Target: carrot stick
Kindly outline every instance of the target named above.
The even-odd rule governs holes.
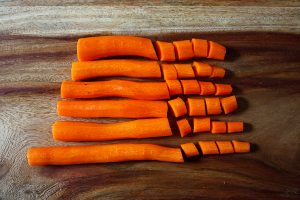
[[[209,44],[209,50],[208,57],[206,58],[210,58],[219,60],[223,60],[225,59],[226,49],[225,47],[215,42],[209,41],[208,46]]]
[[[237,101],[235,96],[231,96],[229,97],[225,97],[220,99],[223,110],[225,114],[228,114],[236,110],[238,107]]]
[[[190,59],[194,57],[193,47],[191,41],[189,40],[184,40],[182,41],[174,41],[173,44],[175,46],[175,50],[176,58],[179,60],[186,60]]]
[[[181,144],[181,147],[187,158],[195,156],[198,156],[199,154],[199,152],[196,147],[194,143],[184,143],[186,144]]]
[[[208,63],[197,62],[193,62],[193,66],[194,72],[197,78],[198,77],[210,77],[212,73],[212,69],[211,65],[207,64]]]
[[[104,117],[119,118],[138,118],[167,117],[167,113],[168,109],[167,103],[164,101],[156,101],[134,100],[91,100],[89,101],[58,101],[57,107],[58,113],[61,116],[77,117],[90,118]]]
[[[225,74],[225,69],[220,67],[214,66],[212,66],[212,73],[210,77],[211,78],[224,78]]]
[[[216,91],[215,94],[216,96],[223,95],[228,95],[232,93],[232,86],[229,84],[215,84]]]
[[[219,121],[212,121],[212,128],[211,132],[214,134],[223,134],[227,132],[226,123],[227,122]]]
[[[197,80],[182,80],[180,81],[183,89],[183,93],[186,95],[193,94],[200,94],[200,88]]]
[[[116,56],[139,56],[147,58],[154,60],[157,60],[156,52],[155,51],[151,40],[146,38],[137,37],[131,36],[100,36],[96,37],[80,38],[77,44],[77,55],[79,61],[89,61],[107,57]]]
[[[114,59],[110,60],[89,61],[81,62],[73,62],[71,72],[72,76],[72,80],[76,81],[93,78],[100,77],[104,77],[123,76],[127,77],[146,78],[161,78],[161,74],[160,67],[157,61],[145,61],[126,59]]]
[[[88,122],[70,121],[56,121],[52,127],[52,131],[53,137],[56,140],[71,142],[90,141],[101,141],[114,140],[125,139],[146,138],[159,137],[172,136],[172,132],[167,118],[157,118],[153,119],[144,119],[134,120],[126,122],[122,122],[109,124],[104,124]]]
[[[171,110],[173,114],[175,117],[179,117],[184,115],[187,114],[187,109],[185,104],[183,100],[179,97],[178,98],[171,100],[168,101],[168,103],[171,108]]]
[[[227,122],[227,131],[228,133],[232,133],[243,132],[244,127],[244,123],[242,122]]]
[[[194,130],[193,131],[194,133],[199,132],[210,132],[211,130],[211,122],[210,118],[194,118],[193,121]]]
[[[192,130],[190,125],[187,119],[183,118],[184,119],[181,119],[176,122],[177,124],[177,126],[179,130],[181,137],[184,137],[189,134],[192,133]]]
[[[209,115],[217,115],[222,113],[222,111],[220,103],[220,99],[218,98],[205,98],[206,108],[208,116]]]
[[[192,41],[193,49],[195,57],[205,57],[205,59],[208,55],[208,41],[203,39],[197,39],[193,38]]]
[[[75,146],[49,147],[30,148],[27,153],[28,164],[31,166],[56,165],[71,165],[76,164],[99,163],[120,162],[129,161],[148,160],[152,160],[168,162],[175,162],[182,163],[184,162],[180,148],[171,148],[153,144],[107,144],[105,145]]]
[[[232,145],[231,141],[216,141],[216,143],[218,147],[220,154],[227,154],[234,153],[233,145]]]
[[[178,95],[183,94],[183,89],[182,91],[181,82],[180,84],[179,80],[166,80],[167,85],[169,90],[170,96]]]
[[[180,78],[194,78],[195,76],[193,69],[191,64],[174,64],[175,68],[177,72],[177,77]]]
[[[171,43],[159,41],[156,41],[155,45],[159,60],[162,61],[174,61],[176,60],[175,53],[174,45]]]
[[[216,90],[215,85],[211,82],[209,82],[199,81],[200,91],[200,95],[210,95],[215,94]]]
[[[244,142],[233,140],[232,143],[234,148],[234,152],[237,153],[246,153],[250,152],[250,143],[248,142]]]
[[[177,79],[177,72],[174,65],[172,64],[163,64],[161,65],[164,78],[164,80],[173,80]]]
[[[133,99],[148,100],[154,100],[169,99],[170,97],[168,88],[166,82],[138,82],[122,80],[108,80],[110,81],[87,82],[83,82],[63,81],[61,87],[61,98],[86,98],[109,97],[124,97]]]
[[[219,151],[217,146],[215,142],[216,141],[200,141],[198,142],[201,149],[203,155],[218,154],[219,154]]]
[[[194,98],[188,98],[187,101],[188,112],[189,116],[205,116],[206,114],[205,106],[205,102],[204,99]]]

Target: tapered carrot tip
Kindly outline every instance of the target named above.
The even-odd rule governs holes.
[[[223,78],[225,77],[225,73],[226,73],[225,69],[221,67],[213,66],[212,69],[212,75],[211,73],[210,78]]]
[[[244,128],[244,123],[242,122],[227,122],[227,131],[228,133],[232,133],[243,132]]]
[[[193,121],[194,130],[193,131],[194,133],[199,132],[210,132],[211,130],[211,122],[210,118],[194,118]]]
[[[187,101],[188,112],[189,116],[205,116],[206,114],[205,106],[205,102],[204,99],[194,98],[188,98]]]
[[[178,97],[178,98],[168,101],[169,106],[170,106],[173,113],[175,117],[179,117],[184,115],[187,114],[187,110],[186,106],[184,102],[181,98]]]
[[[236,110],[238,107],[237,101],[235,96],[232,96],[223,98],[220,99],[223,110],[225,114],[228,114]]]
[[[194,78],[195,76],[193,69],[191,64],[174,64],[175,68],[176,69],[178,78]]]
[[[216,91],[215,94],[217,96],[224,95],[228,95],[232,93],[232,89],[233,90],[231,85],[229,84],[215,84]]]
[[[197,80],[181,80],[181,84],[183,88],[183,92],[185,95],[194,94],[199,94],[200,92],[200,88]]]
[[[203,39],[197,39],[193,38],[192,41],[193,49],[195,57],[205,57],[205,59],[208,55],[208,41]]]
[[[176,122],[180,133],[181,137],[184,137],[192,132],[191,126],[190,125],[187,119],[183,119],[179,120]]]
[[[232,142],[234,149],[235,153],[246,153],[250,152],[250,144],[249,142],[245,142],[233,140]]]
[[[157,53],[158,55],[159,60],[164,61],[174,61],[176,60],[175,53],[175,49],[173,44],[171,43],[159,41],[158,40],[155,44]]]
[[[214,134],[225,134],[227,132],[226,129],[226,122],[218,121],[213,121],[212,124],[212,128],[211,132]]]
[[[208,115],[217,115],[222,113],[222,111],[220,103],[220,99],[218,98],[205,98],[205,100],[207,112]]]
[[[173,43],[175,47],[175,53],[178,60],[186,60],[190,59],[194,57],[193,47],[191,41],[189,40],[185,40],[181,41],[174,41]]]
[[[198,142],[201,149],[203,155],[219,154],[219,151],[216,143],[214,142],[216,141],[200,141]]]
[[[198,156],[199,154],[199,152],[196,147],[194,143],[184,143],[186,144],[181,144],[181,147],[183,151],[187,158],[195,156]]]
[[[172,64],[162,64],[161,66],[164,78],[164,80],[176,80],[177,78],[177,72],[174,65]]]
[[[218,147],[220,154],[227,154],[234,153],[233,145],[232,145],[231,141],[216,141],[216,143]]]
[[[199,81],[200,91],[200,95],[212,95],[216,93],[216,90],[215,85],[211,82],[209,82]]]
[[[193,62],[193,66],[194,72],[197,78],[198,77],[210,77],[212,73],[212,66],[206,63],[198,62],[194,61],[196,62]]]
[[[215,42],[209,41],[209,49],[208,58],[210,58],[220,60],[224,60],[225,58],[226,52],[226,48],[223,46]]]
[[[179,80],[166,80],[167,85],[169,90],[170,96],[178,95],[183,94],[182,86],[181,85]]]

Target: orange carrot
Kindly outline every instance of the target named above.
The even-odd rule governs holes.
[[[222,113],[222,111],[220,103],[220,99],[218,98],[205,98],[206,108],[208,116],[209,115],[217,115]]]
[[[177,72],[174,65],[172,64],[163,64],[161,65],[164,78],[164,80],[173,80],[177,79]]]
[[[186,60],[190,59],[194,57],[193,47],[191,41],[189,40],[185,40],[181,41],[174,41],[173,43],[175,47],[176,58],[179,60]]]
[[[134,100],[90,100],[88,101],[58,101],[57,108],[58,114],[61,116],[77,117],[90,118],[104,117],[119,118],[138,118],[167,117],[167,113],[168,109],[167,103],[164,101],[156,101]]]
[[[180,84],[179,80],[166,80],[167,85],[169,90],[170,96],[183,94],[183,89],[182,91],[181,82]]]
[[[193,121],[194,130],[193,131],[194,133],[199,132],[210,132],[211,128],[211,122],[210,118],[194,118]]]
[[[223,134],[227,132],[226,127],[226,122],[220,121],[212,121],[212,128],[211,132],[214,134]]]
[[[146,38],[137,37],[131,36],[100,36],[96,37],[80,38],[77,44],[77,55],[79,61],[89,61],[107,57],[116,56],[139,56],[155,60],[157,60],[156,52],[155,51],[151,40]]]
[[[157,61],[146,61],[125,59],[113,59],[111,60],[88,61],[84,62],[73,62],[71,72],[72,76],[72,80],[76,81],[93,78],[100,77],[106,77],[121,76],[141,78],[161,78],[161,74],[160,67]]]
[[[168,101],[169,106],[170,106],[174,116],[177,117],[183,116],[183,115],[187,114],[187,109],[185,104],[183,100],[179,97],[178,98],[171,100]]]
[[[237,153],[246,153],[250,152],[250,143],[246,142],[244,142],[233,140],[232,143],[234,148],[234,152]]]
[[[210,58],[219,60],[223,60],[225,59],[226,49],[225,47],[215,42],[209,41],[208,46],[209,44],[209,50],[208,57],[206,58]]]
[[[123,139],[146,138],[159,137],[172,136],[172,132],[169,123],[168,118],[157,118],[153,119],[142,119],[125,122],[100,124],[100,123],[85,122],[73,121],[56,121],[52,127],[52,131],[53,137],[56,140],[71,142],[90,141],[99,141],[116,140]]]
[[[225,69],[220,67],[214,66],[212,66],[212,73],[210,77],[211,78],[224,78],[225,74]]]
[[[148,160],[152,160],[170,162],[175,162],[182,163],[184,162],[180,148],[171,148],[153,144],[108,144],[104,145],[77,146],[49,147],[30,148],[27,153],[28,164],[31,166],[56,165],[71,165],[76,164],[99,163],[120,162],[129,161]]]
[[[187,95],[192,94],[200,94],[200,88],[197,80],[182,80],[180,81],[183,89],[183,93]]]
[[[232,145],[231,141],[216,141],[216,143],[218,147],[220,154],[227,154],[234,153],[233,145]]]
[[[199,154],[199,152],[196,147],[194,143],[184,143],[186,144],[181,144],[181,147],[187,158],[195,156],[198,156]]]
[[[148,100],[154,100],[169,99],[170,97],[168,88],[166,82],[138,82],[122,80],[108,80],[110,81],[87,82],[83,82],[63,81],[61,87],[61,98],[86,98],[109,97],[124,97],[133,99]]]
[[[192,133],[192,130],[190,125],[187,119],[183,118],[184,119],[181,119],[176,122],[177,124],[177,126],[179,130],[181,137],[184,137],[189,134]]]
[[[164,61],[174,61],[176,60],[175,53],[174,45],[171,43],[159,41],[156,41],[155,45],[159,60]]]
[[[193,62],[193,66],[194,72],[197,78],[198,77],[210,77],[212,73],[212,69],[211,65],[207,64],[208,63],[197,62]]]
[[[204,99],[194,98],[188,98],[187,101],[188,112],[189,116],[205,116],[206,114],[205,106],[205,102]]]
[[[215,142],[216,141],[200,141],[198,142],[201,149],[203,155],[218,154],[219,154],[219,151],[217,146]]]
[[[176,69],[178,78],[194,78],[195,76],[194,72],[192,68],[192,65],[190,64],[174,64],[175,68]]]
[[[229,97],[225,97],[220,99],[223,110],[225,114],[228,114],[236,110],[238,107],[237,101],[235,96],[231,96]]]
[[[243,132],[244,127],[244,123],[242,122],[227,122],[227,132],[230,133]]]
[[[209,82],[199,81],[200,91],[200,95],[210,95],[215,94],[216,90],[215,85],[211,82]]]
[[[215,84],[216,91],[215,94],[216,96],[223,95],[228,95],[232,93],[232,86],[229,84]]]
[[[205,57],[205,59],[208,55],[208,41],[203,39],[197,39],[193,38],[192,41],[193,49],[195,57]]]

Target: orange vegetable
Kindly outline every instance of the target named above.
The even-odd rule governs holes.
[[[90,118],[104,117],[119,118],[142,118],[163,117],[167,117],[167,113],[168,109],[167,103],[164,101],[156,101],[134,100],[91,100],[87,101],[58,101],[57,108],[58,114],[61,116],[77,117]]]
[[[225,69],[220,67],[214,66],[212,66],[212,73],[210,77],[211,78],[224,78],[225,74]]]
[[[172,64],[163,64],[161,65],[164,78],[164,80],[173,80],[177,79],[177,72],[174,65]]]
[[[108,80],[110,81],[87,82],[83,82],[63,81],[61,87],[61,98],[86,98],[109,97],[125,97],[133,99],[148,100],[154,100],[169,99],[170,97],[168,88],[166,82],[138,82],[123,80]]]
[[[192,94],[200,94],[200,88],[197,80],[182,80],[180,81],[183,89],[183,93],[187,95]]]
[[[222,111],[220,103],[220,99],[218,98],[205,98],[206,108],[208,116],[209,115],[217,115],[222,113]]]
[[[184,143],[186,144],[181,144],[181,147],[185,154],[187,158],[195,156],[198,156],[199,154],[199,152],[196,147],[194,143]]]
[[[31,166],[56,165],[70,165],[77,164],[98,163],[121,162],[128,161],[149,160],[153,160],[169,162],[176,162],[180,163],[184,162],[180,148],[171,148],[153,144],[107,144],[103,145],[78,146],[48,147],[30,148],[27,153],[28,164]]]
[[[80,38],[77,44],[77,56],[79,61],[88,61],[114,56],[139,56],[155,60],[157,60],[156,52],[155,51],[151,40],[146,38],[137,37],[131,36],[100,36],[96,37]]]
[[[184,137],[190,133],[192,133],[192,130],[190,125],[187,119],[183,118],[184,119],[181,119],[176,122],[180,133],[181,137]]]
[[[183,115],[187,114],[187,109],[185,104],[183,100],[179,97],[178,98],[171,100],[168,101],[169,106],[170,106],[174,116],[177,117],[183,116]]]
[[[215,94],[216,90],[215,86],[212,82],[208,82],[200,81],[199,80],[200,92],[201,90],[200,95],[210,95]]]
[[[218,147],[220,154],[227,154],[234,153],[233,145],[232,145],[231,141],[216,141],[216,143]]]
[[[76,81],[93,78],[100,77],[106,77],[121,76],[141,78],[161,78],[161,74],[160,67],[157,61],[146,61],[126,59],[127,60],[121,59],[113,59],[111,60],[88,61],[82,62],[73,62],[71,72],[72,76],[72,80]]]
[[[234,148],[234,152],[237,153],[246,153],[250,152],[250,143],[248,142],[244,142],[233,140],[232,143]]]
[[[208,46],[209,44],[209,50],[208,57],[206,58],[210,58],[219,60],[223,60],[225,59],[226,49],[225,47],[215,42],[209,41]]]
[[[194,133],[199,132],[210,132],[211,130],[211,122],[210,118],[194,118],[193,121],[194,130],[193,131]]]
[[[211,132],[214,134],[223,134],[227,132],[226,123],[227,122],[219,121],[212,121],[212,128]]]
[[[216,96],[223,95],[228,95],[232,93],[232,86],[229,84],[215,84],[216,91],[215,94]]]
[[[179,60],[186,60],[190,59],[194,57],[193,47],[191,41],[189,40],[185,40],[181,41],[174,41],[173,44],[175,47],[176,58]]]
[[[159,60],[164,61],[174,61],[176,60],[175,53],[174,45],[171,43],[159,41],[156,41],[155,45]]]
[[[228,114],[236,110],[238,107],[237,101],[235,96],[231,96],[229,97],[225,97],[220,99],[223,110],[225,114]]]
[[[180,84],[179,80],[166,80],[167,85],[169,90],[170,96],[183,94],[183,89],[182,91],[181,82]]]
[[[206,63],[198,62],[193,62],[193,66],[194,72],[197,78],[198,77],[210,77],[212,73],[212,66]]]
[[[177,77],[180,78],[194,78],[195,76],[193,69],[191,64],[174,64],[175,68],[177,72]]]
[[[230,133],[243,132],[244,127],[244,123],[242,122],[227,122],[227,132]]]
[[[203,39],[197,39],[193,38],[192,41],[193,49],[195,57],[205,57],[205,59],[208,55],[208,41]]]
[[[189,116],[205,116],[206,114],[205,106],[205,102],[204,99],[194,98],[188,98],[187,101],[188,112]]]
[[[200,141],[198,142],[201,149],[203,155],[218,154],[219,154],[219,151],[217,146],[215,142],[216,141]]]
[[[56,140],[71,142],[90,141],[101,141],[114,140],[125,139],[144,138],[159,137],[172,136],[172,132],[169,123],[168,118],[156,118],[152,119],[143,119],[128,121],[129,122],[109,123],[104,124],[98,123],[87,122],[71,121],[56,121],[52,127],[52,131],[53,137]]]

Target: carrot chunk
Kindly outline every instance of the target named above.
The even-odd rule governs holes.
[[[181,84],[179,80],[166,80],[167,85],[169,89],[170,96],[178,95],[183,94],[183,92]]]
[[[199,154],[199,152],[194,143],[184,143],[186,144],[181,144],[181,147],[187,158],[195,156],[198,156]]]
[[[190,125],[187,119],[183,118],[185,119],[181,119],[176,122],[180,133],[181,137],[184,137],[189,134],[192,133],[192,130]]]
[[[226,122],[220,121],[212,121],[212,128],[211,132],[214,134],[223,134],[227,132],[226,127]]]
[[[192,41],[193,49],[195,57],[205,57],[205,59],[208,55],[208,41],[203,39],[197,39],[193,38]]]
[[[193,47],[191,41],[189,40],[184,40],[182,41],[174,41],[173,43],[175,47],[175,51],[177,59],[180,60],[186,60],[190,59],[194,57]]]
[[[205,98],[206,108],[208,116],[209,115],[217,115],[222,113],[222,111],[220,103],[220,99],[218,98]]]
[[[188,98],[187,101],[188,112],[189,116],[205,116],[206,114],[205,106],[205,102],[204,99],[194,98]]]
[[[183,93],[187,95],[192,94],[199,94],[200,92],[200,88],[197,80],[182,80],[180,81],[183,89]]]
[[[179,117],[184,115],[187,114],[187,109],[185,104],[183,100],[179,97],[178,98],[171,100],[168,101],[169,106],[170,106],[173,113],[175,117]]]
[[[224,95],[228,95],[232,93],[232,89],[233,90],[231,85],[229,84],[215,84],[216,91],[215,94],[217,96]]]
[[[195,76],[194,72],[192,68],[192,65],[190,64],[174,64],[175,68],[176,69],[178,78],[194,78]]]
[[[225,97],[220,99],[223,110],[225,114],[228,114],[236,110],[238,107],[237,101],[235,96],[231,96],[229,97]]]
[[[213,66],[212,67],[212,73],[210,77],[211,78],[224,78],[225,74],[225,69],[221,67]]]
[[[215,85],[211,82],[209,82],[199,81],[200,91],[200,95],[211,95],[215,94],[216,90]]]
[[[177,79],[177,72],[173,64],[163,64],[161,65],[164,78],[164,80],[173,80]]]
[[[156,41],[155,45],[159,60],[162,61],[174,61],[176,60],[175,53],[175,49],[173,44],[171,43],[159,41]]]
[[[232,142],[234,149],[235,153],[246,153],[250,152],[250,144],[249,142],[245,142],[233,140]]]
[[[194,72],[197,78],[198,77],[210,77],[212,73],[212,66],[206,63],[198,62],[194,61],[196,62],[193,62],[193,66]]]
[[[244,127],[244,123],[242,122],[227,122],[227,131],[228,133],[232,133],[243,132]]]
[[[209,46],[209,50],[208,57],[206,58],[210,58],[219,60],[223,60],[225,59],[226,49],[225,47],[215,42],[211,41],[210,40],[208,44]]]
[[[216,143],[218,147],[220,154],[227,154],[234,153],[233,145],[232,145],[231,141],[216,141]]]
[[[201,149],[203,155],[218,154],[219,154],[219,151],[217,146],[215,142],[216,141],[200,141],[198,142]]]
[[[199,132],[210,132],[211,128],[211,122],[210,118],[194,118],[193,121],[194,129],[193,131],[194,133]]]

